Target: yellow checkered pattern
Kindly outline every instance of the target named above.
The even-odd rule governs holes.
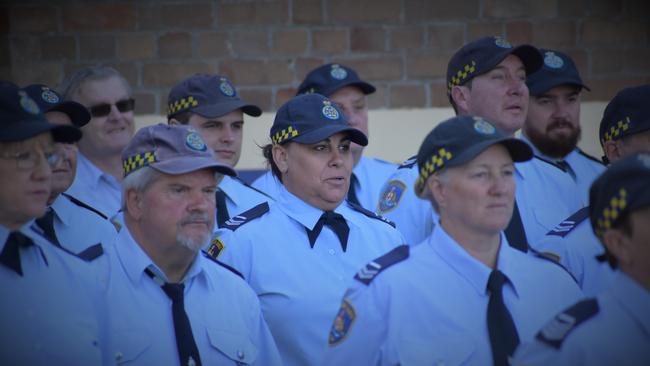
[[[471,61],[471,64],[468,64],[456,72],[456,75],[452,76],[451,81],[448,82],[448,86],[447,93],[451,94],[452,87],[455,85],[460,85],[466,81],[475,71],[476,65],[475,61]]]
[[[621,134],[628,129],[629,129],[629,125],[631,121],[630,116],[626,117],[625,116],[625,120],[618,121],[617,123],[610,127],[609,131],[606,131],[604,134],[602,143],[612,140],[616,137],[620,137]]]
[[[444,148],[441,149],[429,159],[429,161],[425,162],[424,166],[420,166],[420,174],[416,183],[417,186],[423,185],[427,178],[442,168],[445,162],[449,161],[452,157],[452,153],[448,151]]]
[[[611,228],[612,224],[619,218],[621,212],[626,208],[627,204],[627,191],[622,187],[615,196],[611,198],[609,203],[604,209],[601,217],[597,219],[596,226],[596,232],[598,236],[602,236],[606,230]]]
[[[134,171],[150,164],[158,160],[156,158],[156,154],[155,150],[150,152],[141,153],[130,157],[123,161],[123,171],[125,178],[129,174]]]
[[[289,127],[278,132],[273,136],[272,137],[272,141],[274,145],[280,144],[285,141],[289,139],[297,136],[299,132],[291,126],[289,126]]]
[[[199,103],[193,96],[189,96],[189,97],[178,100],[173,102],[168,105],[168,115],[171,115],[183,111],[192,107],[196,107]]]

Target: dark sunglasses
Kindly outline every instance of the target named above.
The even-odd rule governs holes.
[[[92,117],[103,117],[109,115],[111,111],[112,104],[108,104],[104,103],[90,107],[89,110]],[[116,108],[122,113],[133,111],[135,106],[135,100],[132,98],[130,98],[125,100],[121,100],[115,103]]]

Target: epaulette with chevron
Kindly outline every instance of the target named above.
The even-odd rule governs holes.
[[[589,208],[588,206],[579,210],[569,217],[557,225],[550,231],[545,235],[550,235],[564,237],[574,229],[582,222],[589,217]]]
[[[261,216],[270,210],[267,202],[264,202],[246,211],[231,218],[224,223],[223,227],[234,231],[243,225]]]
[[[417,156],[413,156],[403,162],[398,166],[398,169],[409,169],[413,167],[417,162]]]
[[[357,273],[353,278],[367,285],[369,285],[374,278],[380,273],[389,267],[408,258],[410,249],[409,245],[402,245],[395,248],[386,254],[370,262]]]
[[[395,223],[372,211],[368,210],[357,204],[348,201],[349,206],[356,211],[357,211],[363,214],[368,217],[379,220],[387,224],[388,224],[394,228],[396,227]]]
[[[566,336],[581,323],[599,313],[599,305],[595,298],[582,300],[556,316],[541,329],[536,336],[536,339],[549,345],[554,348],[559,349]]]

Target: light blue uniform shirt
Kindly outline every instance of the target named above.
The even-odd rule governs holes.
[[[246,185],[241,181],[239,179],[224,175],[222,180],[219,184],[218,188],[222,190],[226,195],[226,205],[229,213],[229,217],[233,217],[261,203],[271,200],[270,197]],[[219,228],[215,225],[215,231]]]
[[[370,280],[367,285],[356,279],[345,295],[342,307],[332,329],[338,329],[337,342],[331,342],[325,358],[324,365],[487,365],[492,363],[492,353],[487,326],[487,310],[489,299],[487,285],[491,269],[470,255],[440,227],[436,225],[431,236],[423,242],[409,248],[409,257],[392,265],[377,266],[378,259],[367,266],[357,275]],[[510,247],[502,234],[497,267],[508,279],[503,288],[503,300],[511,314],[521,340],[531,339],[535,333],[554,313],[581,298],[582,294],[576,284],[564,270],[546,260],[532,257]]]
[[[280,365],[281,361],[271,335],[261,314],[258,300],[255,295],[241,278],[199,253],[185,276],[184,305],[200,355],[203,365],[251,364],[260,365]],[[110,329],[115,338],[114,360],[119,364],[154,365],[180,365],[172,316],[171,301],[158,284],[144,272],[147,267],[164,280],[164,273],[158,268],[134,240],[126,226],[120,231],[113,245],[106,248],[112,270],[108,288],[109,310],[111,317]]]
[[[106,299],[98,282],[97,272],[92,265],[54,246],[45,239],[39,229],[31,223],[22,227],[19,231],[33,240],[35,245],[19,249],[23,277],[0,263],[0,365],[111,365],[109,337],[107,330],[105,305]],[[0,225],[0,252],[3,250],[10,232],[6,227]]]
[[[546,343],[536,339],[528,344],[522,344],[515,353],[513,365],[613,365],[640,366],[650,365],[650,292],[624,273],[618,272],[608,288],[597,297],[598,312],[567,331],[562,338],[560,348],[555,348]],[[563,314],[557,317],[571,323],[571,318]]]
[[[334,210],[344,217],[350,229],[346,252],[343,252],[339,239],[328,226],[324,226],[312,249],[305,228],[313,228],[324,211],[311,206],[287,191],[282,187],[276,202],[269,202],[269,211],[263,215],[240,225],[234,232],[224,228],[218,233],[225,246],[219,259],[240,271],[259,297],[264,315],[272,332],[285,365],[313,365],[319,363],[327,347],[327,336],[330,325],[336,314],[341,297],[350,284],[354,274],[368,261],[403,243],[403,238],[392,226],[378,219],[373,219],[351,208],[344,202]]]
[[[529,244],[534,243],[552,229],[562,220],[582,207],[573,190],[567,188],[558,183],[563,172],[557,168],[536,158],[528,162],[515,163],[516,200]],[[414,190],[414,185],[418,177],[418,167],[415,163],[409,167],[398,168],[385,185],[377,206],[377,212],[395,223],[404,236],[408,243],[419,243],[429,236],[437,220],[437,216],[428,200],[421,199],[416,196]],[[566,175],[563,179],[572,179]]]
[[[78,153],[78,161],[75,179],[73,183],[66,192],[70,195],[98,210],[110,219],[121,209],[121,184],[116,178],[109,174],[103,172],[82,154]]]
[[[108,220],[103,218],[96,213],[86,208],[80,206],[72,202],[69,198],[64,195],[59,195],[55,201],[50,206],[54,213],[54,229],[58,240],[63,247],[75,253],[79,253],[95,245],[100,244],[104,247],[111,244],[117,233],[116,229]]]
[[[358,183],[355,187],[355,191],[358,199],[361,206],[371,211],[375,211],[377,205],[377,201],[386,180],[395,172],[397,165],[380,159],[370,158],[362,156],[353,170],[353,174],[357,177]],[[253,182],[252,186],[268,194],[272,197],[276,197],[279,189],[280,182],[269,170]]]
[[[606,261],[602,263],[595,258],[605,253],[603,246],[595,235],[588,217],[588,207],[585,207],[570,217],[566,219],[536,243],[530,245],[539,252],[547,252],[559,257],[559,261],[575,278],[586,296],[595,296],[608,286],[613,277],[615,272]]]

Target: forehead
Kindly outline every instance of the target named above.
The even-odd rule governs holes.
[[[240,108],[230,112],[224,115],[210,118],[202,116],[198,114],[194,113],[190,116],[189,121],[190,124],[198,124],[203,123],[209,121],[216,121],[229,123],[232,122],[239,122],[243,121],[243,112]]]
[[[123,80],[117,76],[111,76],[107,78],[95,80],[85,80],[80,86],[77,93],[79,98],[87,102],[100,101],[113,102],[128,97],[128,89]]]
[[[58,111],[49,111],[51,112],[46,112],[45,115],[46,119],[51,123],[61,125],[73,125],[73,124],[70,117],[66,114],[62,112]]]
[[[346,102],[354,102],[365,99],[365,94],[361,90],[361,89],[355,86],[347,86],[338,90],[330,95],[328,98],[338,103],[342,104]]]
[[[476,156],[476,157],[460,167],[470,168],[480,166],[501,166],[505,164],[512,164],[512,159],[507,149],[501,144],[497,144],[489,147]]]
[[[172,175],[164,173],[160,173],[156,181],[157,185],[172,185],[176,184],[183,185],[188,185],[192,186],[197,185],[214,185],[215,179],[215,173],[212,169],[206,168],[183,174]]]
[[[502,69],[517,70],[522,69],[526,70],[521,60],[518,56],[511,54],[505,58],[491,70],[490,71],[497,69]]]
[[[0,143],[0,146],[3,151],[10,151],[27,150],[39,148],[44,149],[53,147],[54,142],[52,136],[50,132],[46,132],[22,141],[8,142],[4,142]]]
[[[544,92],[537,96],[538,97],[550,96],[553,97],[569,96],[581,92],[581,87],[575,85],[567,84],[563,84],[565,85],[560,85],[552,88]]]

